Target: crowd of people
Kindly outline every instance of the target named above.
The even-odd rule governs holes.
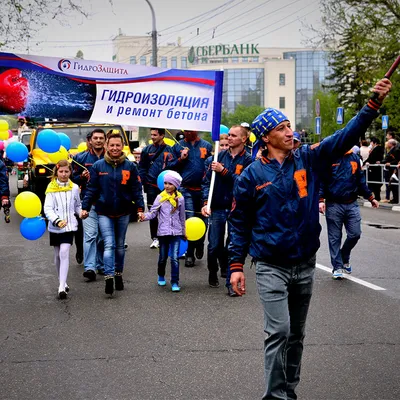
[[[252,123],[232,126],[227,136],[220,139],[224,146],[213,161],[211,144],[200,138],[195,131],[186,131],[183,138],[172,147],[164,143],[165,130],[158,128],[151,128],[152,144],[144,149],[138,166],[127,159],[123,151],[124,140],[120,133],[98,129],[88,135],[88,150],[75,156],[74,169],[66,160],[58,161],[47,189],[44,207],[59,280],[58,297],[66,299],[69,288],[67,281],[70,249],[79,219],[83,220],[83,247],[84,277],[90,281],[103,273],[105,280],[105,294],[112,295],[115,290],[124,290],[123,276],[125,251],[125,238],[133,205],[140,221],[150,221],[151,248],[159,248],[157,284],[164,287],[168,254],[171,259],[171,290],[180,292],[178,250],[180,240],[186,238],[185,219],[194,215],[202,218],[208,225],[207,267],[209,287],[219,287],[218,271],[225,280],[229,296],[242,296],[247,292],[243,266],[249,253],[255,266],[258,292],[264,310],[265,334],[264,346],[265,388],[263,399],[297,399],[295,390],[299,380],[307,314],[312,294],[317,252],[320,245],[319,212],[326,214],[333,279],[341,279],[344,272],[351,273],[350,254],[360,237],[360,215],[356,199],[362,194],[374,207],[378,206],[378,191],[367,187],[355,146],[378,114],[378,110],[391,88],[390,80],[382,79],[372,89],[377,95],[342,129],[319,143],[301,146],[301,136],[292,130],[289,119],[279,110],[267,107]],[[389,169],[398,164],[398,148],[395,139],[389,138],[386,158],[379,149],[379,141],[374,137],[365,164],[374,165],[381,161]],[[197,241],[190,241],[185,257],[185,267],[192,268],[204,254],[204,237]],[[0,161],[0,193],[3,205],[9,201],[8,179],[3,165]],[[256,135],[252,156],[246,151],[250,130]],[[211,205],[208,200],[212,173],[216,176]],[[144,212],[143,188],[147,196],[148,211]],[[343,223],[347,233],[346,241],[341,245]],[[166,170],[161,188],[157,178]],[[361,154],[365,154],[365,142],[361,148]]]

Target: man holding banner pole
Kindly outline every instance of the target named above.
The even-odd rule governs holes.
[[[212,148],[211,144],[199,137],[197,131],[185,130],[185,138],[174,145],[173,150],[174,159],[168,163],[167,168],[175,170],[182,176],[182,182],[180,190],[185,199],[186,219],[194,216],[198,217],[202,217],[201,213],[202,203],[201,187],[205,171],[205,161],[211,154]],[[194,267],[195,263],[195,254],[197,259],[201,259],[204,254],[204,245],[205,235],[197,241],[189,241],[185,262],[185,267]]]
[[[371,98],[368,103],[344,128],[321,142],[311,146],[305,145],[293,152],[293,132],[288,118],[279,110],[268,108],[253,121],[252,129],[258,140],[266,145],[261,158],[250,165],[237,180],[234,190],[233,206],[229,219],[231,239],[229,245],[229,259],[232,289],[240,296],[246,293],[245,279],[243,267],[248,251],[252,257],[256,267],[257,288],[264,311],[264,353],[265,391],[263,399],[297,400],[295,389],[299,382],[306,320],[312,293],[317,251],[320,245],[319,237],[321,229],[319,222],[319,185],[321,176],[338,156],[343,154],[359,141],[378,114],[380,106],[390,90],[391,82],[385,78],[375,84],[376,98]]]

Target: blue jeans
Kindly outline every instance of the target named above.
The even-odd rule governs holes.
[[[343,264],[349,263],[351,250],[354,248],[361,236],[361,217],[359,207],[356,201],[349,204],[343,204],[327,202],[326,205],[326,216],[328,235],[329,247],[331,259],[331,263],[334,270],[343,268]],[[341,249],[342,235],[342,230],[344,224],[347,236]]]
[[[170,252],[171,268],[171,283],[179,283],[179,262],[178,257],[179,247],[181,236],[174,236],[171,235],[167,236],[159,236],[159,250],[158,271],[158,275],[164,277],[165,275],[166,266],[169,252]]]
[[[182,187],[181,186],[180,191],[183,196],[185,200],[186,219],[190,218],[195,216],[200,218],[204,221],[207,227],[207,219],[201,215],[202,202],[202,198],[201,191],[192,190]],[[186,253],[186,257],[194,257],[194,252],[195,248],[199,247],[204,246],[205,234],[202,238],[196,241],[188,241],[188,249]]]
[[[114,276],[116,272],[122,273],[123,271],[125,254],[125,250],[124,246],[126,233],[129,222],[129,215],[119,216],[121,217],[112,218],[102,215],[98,215],[100,231],[104,242],[104,274],[107,276]]]
[[[263,399],[273,399],[290,400],[297,399],[295,389],[300,380],[300,373],[306,319],[311,298],[315,271],[316,255],[304,263],[291,267],[286,267],[271,265],[261,261],[256,261],[256,276],[258,292],[264,311],[264,330],[265,334],[264,349],[265,383],[266,387]]]
[[[159,193],[161,193],[159,189],[150,185],[147,185],[147,204],[149,211]],[[149,221],[151,238],[153,239],[157,238],[158,222],[158,217],[154,218]]]
[[[84,240],[83,246],[84,256],[84,270],[104,270],[103,255],[103,243],[101,237],[99,233],[99,219],[94,206],[93,205],[87,218],[83,220]]]
[[[207,259],[208,271],[218,273],[218,263],[221,270],[226,271],[227,270],[228,262],[227,246],[229,238],[229,234],[225,245],[225,235],[227,223],[227,220],[230,210],[212,210],[211,215],[209,218]]]

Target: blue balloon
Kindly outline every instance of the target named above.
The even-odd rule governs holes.
[[[58,134],[53,130],[49,129],[45,129],[41,131],[40,131],[37,137],[37,144],[40,149],[47,153],[54,153],[58,151],[59,151],[61,144],[61,139]]]
[[[164,190],[164,177],[167,172],[169,172],[169,170],[165,170],[160,173],[157,179],[157,184],[158,188],[162,191]]]
[[[26,239],[31,240],[37,240],[43,235],[46,230],[46,224],[44,219],[40,217],[36,217],[34,218],[24,218],[20,225],[20,232],[22,236]]]
[[[7,147],[6,152],[7,158],[14,162],[23,162],[28,156],[28,150],[26,146],[23,143],[19,142],[11,142]]]
[[[229,130],[230,129],[226,126],[221,124],[220,127],[220,134],[228,134]]]
[[[61,146],[62,146],[68,151],[70,150],[71,146],[71,141],[69,136],[64,133],[59,132],[58,135],[61,140]]]
[[[178,257],[182,257],[185,253],[187,251],[188,245],[188,241],[183,239],[181,239],[179,244]],[[169,257],[171,257],[171,252],[169,249]]]

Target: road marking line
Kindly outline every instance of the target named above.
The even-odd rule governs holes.
[[[362,285],[374,290],[378,291],[382,291],[386,290],[386,289],[376,285],[370,283],[358,278],[353,277],[345,273],[344,274],[344,278]],[[318,263],[317,262],[316,267],[327,272],[332,273],[332,269]]]

